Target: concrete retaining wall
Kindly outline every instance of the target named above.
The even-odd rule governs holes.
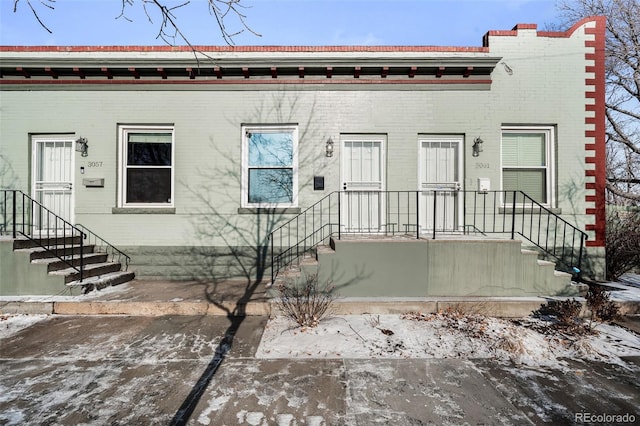
[[[335,251],[321,250],[318,254],[318,271],[321,282],[332,281],[341,296],[381,297],[478,296],[567,296],[577,295],[577,288],[571,285],[569,274],[556,274],[553,263],[539,262],[535,252],[521,252],[521,241],[505,240],[383,240],[334,241]]]

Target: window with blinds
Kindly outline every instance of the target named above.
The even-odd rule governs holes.
[[[503,128],[502,135],[502,190],[507,191],[520,190],[541,204],[551,205],[553,187],[552,176],[552,128]],[[511,194],[507,194],[504,203],[508,204],[512,202]]]
[[[149,207],[158,206],[165,207],[173,205],[173,140],[174,136],[172,127],[121,127],[121,149],[122,173],[121,180],[122,184],[120,197],[122,206],[140,206]]]

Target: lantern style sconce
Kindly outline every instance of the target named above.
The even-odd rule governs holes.
[[[333,156],[334,148],[334,143],[331,137],[326,142],[325,151],[326,157],[331,157]]]
[[[473,154],[471,154],[475,157],[478,157],[481,151],[482,153],[483,151],[482,147],[483,141],[480,137],[478,137],[474,139],[473,147],[472,145]]]
[[[86,138],[82,137],[81,137],[75,141],[76,145],[75,151],[77,152],[81,152],[81,157],[86,157],[88,154],[88,142]]]

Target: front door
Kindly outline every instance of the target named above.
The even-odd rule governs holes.
[[[346,232],[377,232],[382,231],[384,214],[384,197],[381,192],[384,188],[384,138],[380,136],[366,136],[362,137],[343,137],[342,142],[342,164],[341,171],[343,192],[341,201],[342,209],[342,215],[341,219],[343,228]]]
[[[69,223],[73,223],[73,198],[74,140],[68,136],[43,137],[39,136],[33,138],[33,189],[32,198],[42,206]],[[33,212],[35,229],[44,230],[60,230],[64,228],[62,222],[44,210],[34,206]]]
[[[440,231],[459,231],[462,224],[462,199],[459,192],[462,180],[462,161],[461,156],[462,137],[430,137],[419,139],[419,178],[421,195],[420,200],[420,227],[422,231]]]

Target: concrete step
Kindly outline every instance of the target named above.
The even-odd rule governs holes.
[[[89,277],[80,281],[77,280],[66,283],[67,287],[81,287],[85,293],[95,290],[99,290],[111,286],[116,286],[133,280],[135,276],[134,272],[126,271],[118,271],[114,272],[110,272],[102,275]]]
[[[60,245],[56,245],[48,248],[38,247],[27,248],[15,250],[16,251],[25,251],[30,253],[30,260],[33,261],[39,259],[53,258],[63,256],[69,256],[77,254],[80,254],[81,248],[80,246]],[[84,245],[82,248],[82,252],[86,254],[94,252],[94,245]]]
[[[327,245],[321,245],[316,247],[316,259],[320,256],[326,254],[331,254],[335,253],[335,249]]]
[[[84,265],[83,278],[86,279],[96,276],[100,276],[114,272],[120,271],[122,267],[120,263],[110,262],[105,262],[101,263],[97,263]],[[61,275],[65,277],[65,283],[69,283],[80,279],[80,272],[74,268],[67,268],[50,272],[53,275]]]
[[[33,260],[32,263],[42,264],[46,264],[48,268],[48,272],[51,272],[69,268],[70,265],[76,266],[80,266],[80,256],[78,253],[77,255],[65,256],[63,260],[56,258],[46,258]],[[107,261],[108,255],[107,253],[91,253],[83,255],[83,260],[85,265],[97,263],[103,263]]]
[[[68,245],[79,245],[81,240],[81,236],[54,236],[46,237],[46,234],[43,234],[43,237],[35,238],[28,238],[24,237],[16,238],[13,242],[13,249],[25,249],[43,246]]]
[[[535,251],[536,250],[525,249],[521,249],[521,253],[524,255],[539,256],[539,252]]]

